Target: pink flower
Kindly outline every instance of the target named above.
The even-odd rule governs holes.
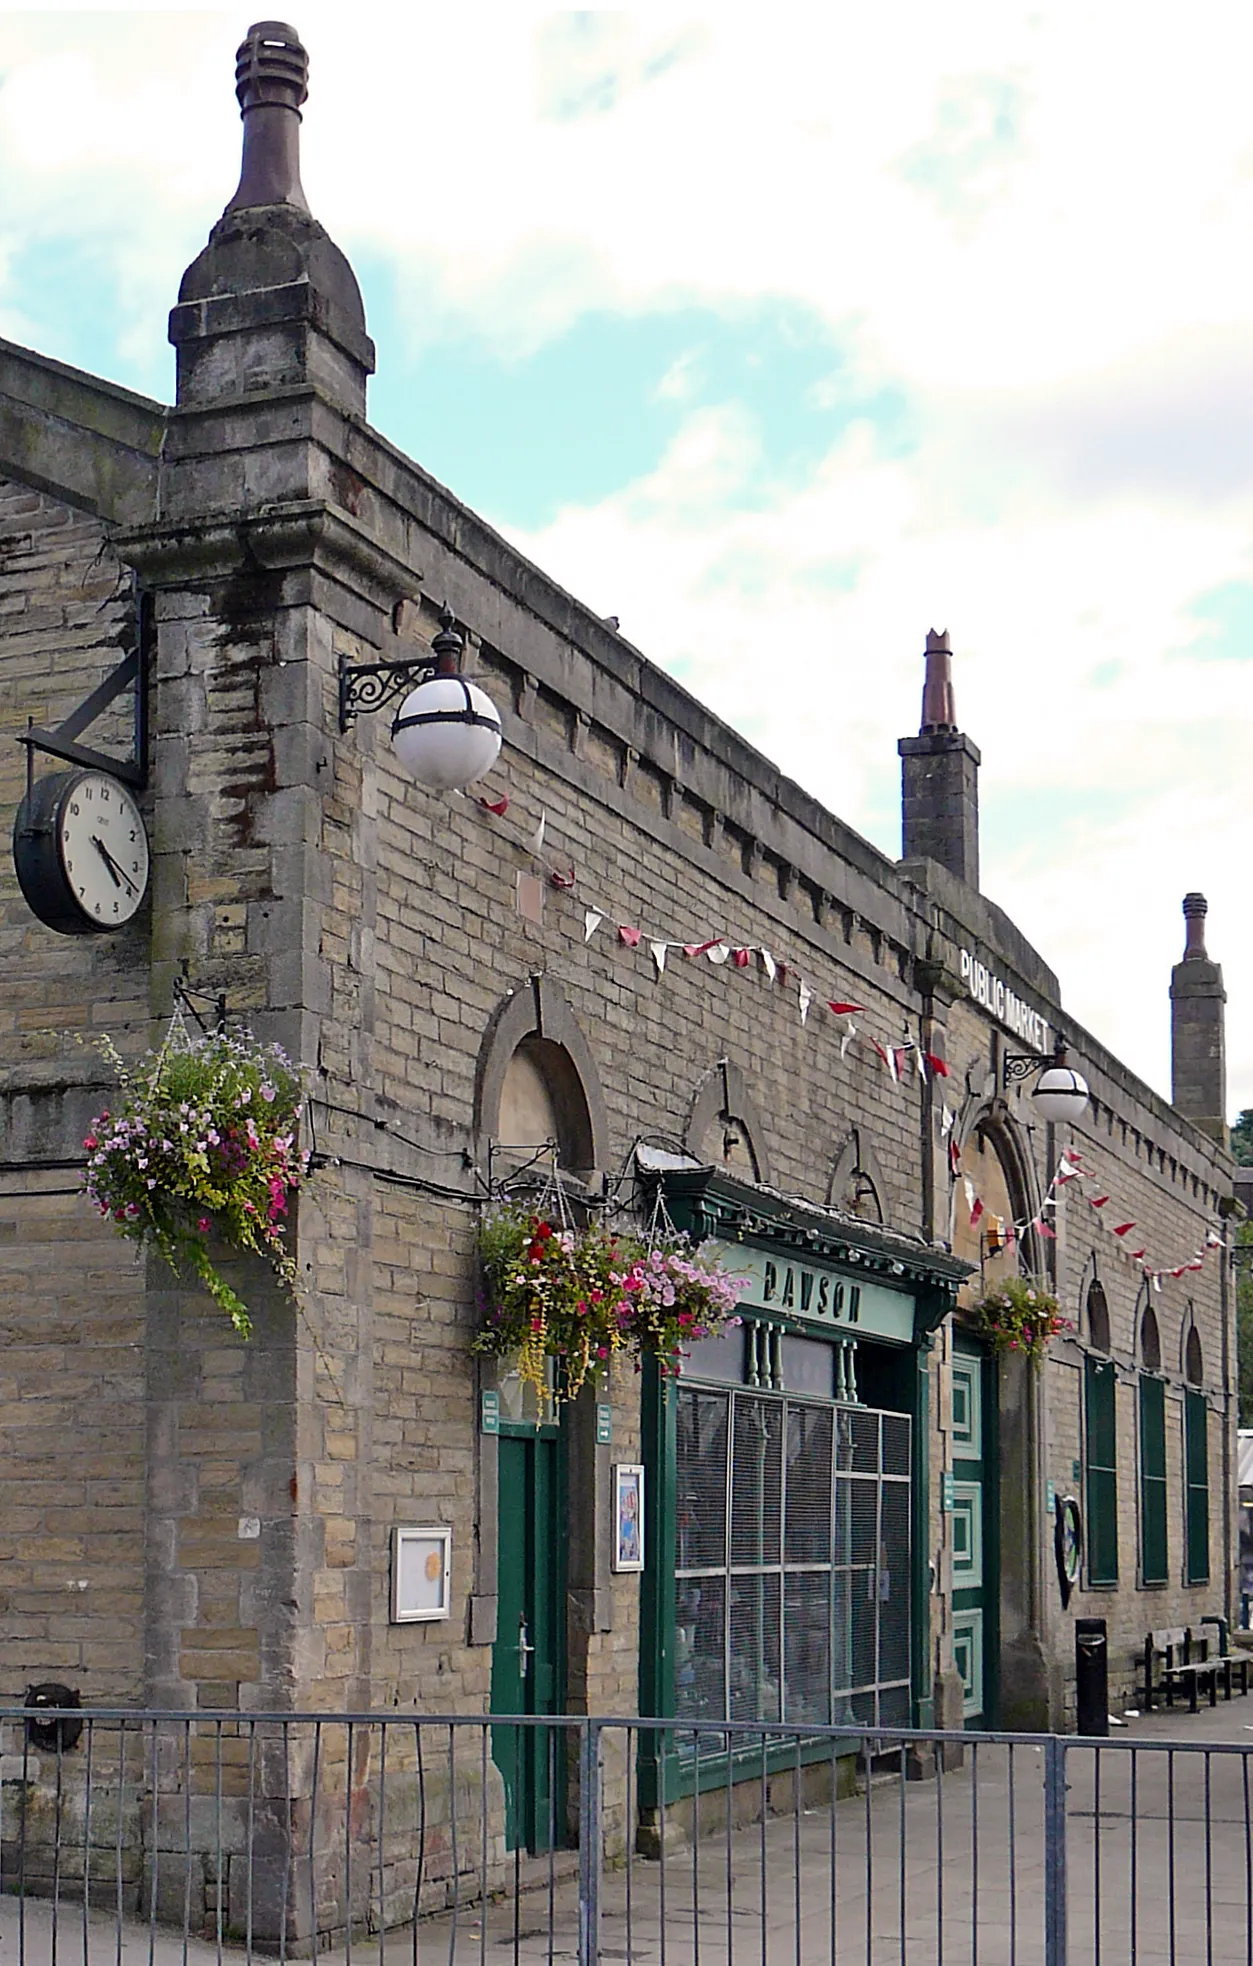
[[[197,1227],[201,1233],[208,1233],[211,1227],[211,1223],[210,1218],[203,1216],[198,1221]]]
[[[85,1138],[83,1142],[84,1149],[93,1150],[97,1148],[98,1144],[98,1137],[93,1133],[89,1133]]]

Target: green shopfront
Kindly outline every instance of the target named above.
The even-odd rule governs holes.
[[[932,1332],[951,1308],[967,1266],[922,1244],[827,1210],[811,1209],[707,1168],[668,1173],[664,1193],[670,1215],[745,1283],[740,1324],[692,1348],[680,1377],[647,1384],[644,1412],[649,1563],[644,1578],[641,1711],[699,1722],[908,1726],[929,1721],[928,1349]],[[692,1785],[700,1759],[714,1759],[728,1779],[726,1738],[709,1732],[704,1758],[679,1731],[641,1767],[641,1801],[670,1800]]]

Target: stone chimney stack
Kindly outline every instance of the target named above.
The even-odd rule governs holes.
[[[1187,932],[1182,960],[1172,970],[1170,990],[1172,1046],[1172,1102],[1178,1112],[1226,1147],[1225,996],[1221,966],[1208,959],[1203,931],[1208,902],[1202,894],[1190,893],[1182,900]]]
[[[902,856],[905,860],[928,858],[940,864],[976,890],[979,884],[978,769],[981,760],[978,748],[957,728],[948,631],[930,631],[926,639],[926,664],[919,736],[899,740],[898,750],[902,760]]]
[[[270,20],[253,25],[237,54],[236,89],[244,125],[241,181],[203,251],[185,273],[168,332],[177,352],[177,401],[180,408],[221,403],[244,394],[306,384],[332,405],[360,416],[365,414],[366,382],[376,363],[357,282],[347,259],[311,215],[301,183],[299,155],[300,109],[307,96],[308,58],[294,28]]]

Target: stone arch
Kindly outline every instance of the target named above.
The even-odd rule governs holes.
[[[889,1226],[888,1191],[886,1180],[874,1149],[860,1127],[853,1125],[832,1165],[825,1198],[828,1205],[884,1226]]]
[[[958,1135],[964,1176],[971,1179],[988,1217],[997,1217],[1016,1224],[1033,1221],[1038,1213],[1038,1184],[1029,1154],[1016,1126],[996,1103],[987,1102],[975,1109]],[[971,1225],[960,1177],[953,1188],[950,1240],[954,1253],[978,1267],[963,1289],[963,1301],[973,1301],[989,1283],[1023,1269],[1033,1272],[1041,1267],[1039,1248],[1033,1232],[1021,1233],[1009,1247],[994,1251],[988,1249],[983,1217],[978,1228]]]
[[[705,1165],[721,1165],[731,1172],[768,1185],[771,1179],[764,1124],[739,1067],[722,1058],[705,1074],[694,1091],[683,1135],[685,1149]]]
[[[491,1019],[480,1050],[476,1074],[474,1131],[483,1150],[489,1142],[531,1153],[549,1139],[555,1142],[559,1166],[583,1179],[605,1165],[608,1149],[608,1119],[592,1052],[567,1001],[548,977],[533,976],[503,999]],[[532,1133],[542,1128],[539,1138],[518,1138],[519,1133]]]
[[[1085,1303],[1084,1334],[1092,1348],[1108,1355],[1111,1350],[1111,1325],[1108,1304],[1104,1288],[1098,1277],[1094,1276],[1088,1286]]]

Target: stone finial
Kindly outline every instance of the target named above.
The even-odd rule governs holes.
[[[1209,958],[1204,942],[1205,896],[1194,892],[1184,896],[1183,908],[1186,924],[1186,944],[1182,959],[1173,968],[1171,978],[1172,1102],[1175,1108],[1221,1144],[1226,1146],[1225,993],[1221,967]]]
[[[1204,922],[1207,911],[1207,900],[1202,894],[1193,892],[1185,896],[1182,903],[1186,926],[1186,938],[1183,960],[1208,960],[1204,936]]]
[[[265,206],[291,205],[306,213],[310,210],[300,180],[299,155],[300,109],[308,94],[308,56],[295,30],[282,22],[268,21],[253,24],[237,53],[236,88],[243,121],[243,153],[239,186],[226,208],[227,212]]]
[[[307,384],[326,401],[352,414],[365,415],[367,379],[375,367],[375,350],[367,332],[360,289],[348,260],[311,215],[301,184],[299,162],[300,109],[307,96],[307,56],[294,29],[280,21],[254,24],[237,53],[236,87],[243,120],[243,155],[239,186],[211,233],[208,244],[185,271],[168,331],[177,351],[177,402],[182,408]]]
[[[948,630],[936,632],[933,628],[926,633],[925,666],[920,734],[928,734],[936,731],[957,729],[951,665],[951,653]]]

